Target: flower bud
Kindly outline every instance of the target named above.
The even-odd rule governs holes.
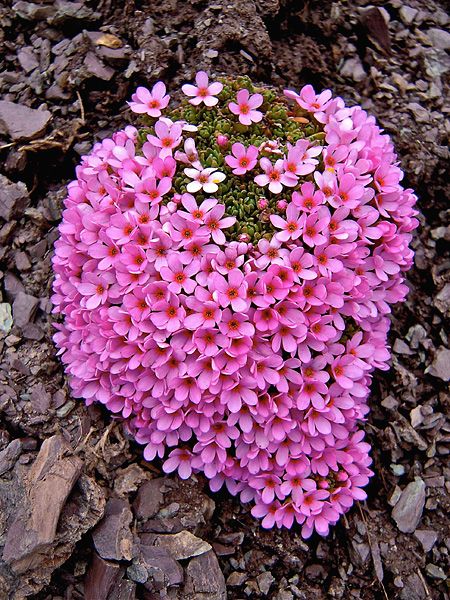
[[[227,148],[229,144],[229,140],[227,136],[222,134],[218,134],[216,138],[216,141],[219,147],[225,149]]]

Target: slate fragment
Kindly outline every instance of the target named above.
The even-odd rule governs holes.
[[[36,310],[39,304],[39,299],[23,292],[19,292],[13,302],[13,314],[14,324],[19,327],[22,327],[32,321]]]
[[[80,458],[73,456],[63,457],[64,452],[67,448],[66,444],[60,434],[44,440],[39,453],[28,474],[26,482],[27,490],[27,503],[19,509],[15,520],[10,527],[7,534],[3,554],[3,558],[17,575],[37,566],[45,559],[45,551],[54,541],[59,518],[63,507],[71,491],[81,472],[82,462]]]
[[[224,576],[221,570],[216,556],[212,550],[194,558],[190,561],[185,571],[186,581],[184,589],[184,593],[188,597],[201,598],[203,593],[209,600],[225,600],[227,595]]]
[[[50,112],[46,110],[36,110],[23,105],[3,100],[0,100],[0,134],[6,134],[14,141],[30,140],[40,136],[45,130],[52,116]]]
[[[207,542],[194,535],[186,530],[173,534],[142,534],[141,538],[148,545],[152,545],[165,548],[175,560],[183,560],[203,554],[211,550],[211,545]]]
[[[124,569],[118,564],[104,560],[94,552],[92,559],[84,584],[84,600],[134,600],[136,587],[135,583],[124,579]]]
[[[27,188],[25,184],[21,182],[12,182],[3,175],[0,174],[0,217],[8,221],[14,218],[21,216],[30,200]]]
[[[130,525],[132,520],[132,514],[128,503],[125,499],[111,498],[107,503],[103,520],[97,526],[92,534],[93,539],[96,550],[103,559],[124,560],[132,560],[133,536],[130,529]]]
[[[424,507],[426,495],[425,490],[425,483],[420,477],[416,477],[414,481],[409,483],[402,492],[400,497],[393,509],[392,516],[396,523],[399,530],[405,533],[411,533],[415,531],[420,521]]]

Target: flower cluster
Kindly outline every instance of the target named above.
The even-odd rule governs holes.
[[[145,122],[139,130],[130,126],[97,144],[77,169],[77,180],[70,183],[54,257],[54,312],[62,316],[54,337],[75,395],[90,404],[96,401],[123,418],[149,460],[161,457],[164,470],[188,479],[192,472],[204,472],[213,491],[225,484],[231,493],[252,504],[252,515],[262,518],[263,527],[301,525],[304,538],[315,530],[323,535],[356,500],[365,498],[363,489],[371,476],[369,448],[359,424],[365,420],[372,370],[386,369],[389,355],[386,339],[391,305],[404,299],[407,289],[402,277],[412,264],[411,233],[416,226],[413,191],[400,186],[402,177],[390,139],[360,107],[349,107],[326,91],[317,95],[311,86],[279,96],[273,89],[255,88],[247,78],[210,82],[206,73],[199,72],[194,85],[184,84],[185,99],[171,110],[164,83],[138,89],[129,105]]]

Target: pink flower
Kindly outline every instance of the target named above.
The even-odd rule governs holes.
[[[225,160],[226,164],[233,169],[233,174],[238,175],[242,175],[251,170],[256,166],[258,153],[258,148],[252,145],[247,148],[241,143],[234,143],[232,146],[232,155],[226,155]]]
[[[256,109],[262,105],[263,101],[263,96],[258,93],[250,95],[249,91],[246,89],[241,89],[237,94],[237,102],[232,102],[228,104],[229,110],[234,114],[239,116],[239,120],[241,124],[249,126],[253,123],[257,123],[262,120],[263,114]]]
[[[168,122],[165,120],[160,119],[155,124],[154,129],[156,135],[148,135],[147,137],[149,142],[155,147],[160,148],[159,155],[160,158],[164,158],[172,155],[172,150],[178,146],[181,142],[182,125],[179,123]]]
[[[279,241],[284,242],[298,239],[302,233],[304,227],[305,219],[304,215],[300,216],[300,210],[292,203],[288,205],[286,212],[286,220],[277,215],[271,215],[270,220],[273,225],[282,231],[275,234],[275,236]]]
[[[283,160],[280,159],[273,165],[268,158],[264,157],[260,159],[260,165],[265,173],[260,175],[255,176],[254,181],[262,187],[268,185],[269,189],[272,193],[282,193],[283,185],[291,187],[295,186],[297,182],[297,177],[284,171]]]
[[[185,84],[182,87],[183,93],[192,98],[188,101],[194,105],[198,105],[203,102],[206,106],[211,107],[217,104],[218,100],[215,96],[219,94],[223,89],[223,85],[219,82],[209,83],[209,79],[207,73],[203,71],[199,71],[196,75],[195,80],[197,85]]]
[[[320,209],[316,212],[308,216],[304,222],[304,225],[302,233],[302,239],[307,245],[311,247],[324,244],[327,242],[327,237],[323,233],[327,228],[330,221],[329,212],[324,206],[324,210]]]
[[[155,118],[161,116],[162,109],[166,108],[170,100],[170,96],[166,94],[166,85],[162,82],[157,82],[153,87],[151,91],[144,87],[138,87],[135,94],[132,95],[132,101],[128,103],[132,111],[139,114],[146,114]]]
[[[246,310],[248,302],[246,298],[246,291],[247,285],[245,281],[243,273],[240,270],[236,269],[228,273],[227,279],[218,273],[214,273],[211,282],[210,288],[214,299],[223,307],[231,306],[234,311],[240,312]]]
[[[222,231],[222,230],[232,226],[236,221],[236,217],[228,217],[222,218],[226,208],[222,205],[217,205],[205,216],[204,225],[200,230],[201,233],[207,231],[211,236],[215,243],[221,245],[225,243],[226,239]]]
[[[192,454],[187,448],[177,448],[172,450],[168,457],[163,464],[163,469],[165,473],[170,473],[177,470],[181,479],[188,479],[192,473],[192,468],[191,464]]]
[[[191,294],[194,290],[197,284],[191,277],[199,271],[198,267],[194,264],[183,265],[180,259],[175,254],[170,254],[167,262],[167,266],[162,266],[160,270],[160,274],[163,280],[169,282],[168,289],[171,292],[178,294],[183,290],[186,294]]]
[[[283,91],[287,97],[294,100],[304,109],[313,113],[324,110],[329,102],[332,94],[330,90],[326,90],[317,96],[311,85],[306,85],[301,89],[300,94],[287,90]]]

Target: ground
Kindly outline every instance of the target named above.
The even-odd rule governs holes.
[[[323,598],[412,600],[449,598],[448,585],[450,469],[447,462],[450,431],[447,419],[450,360],[445,318],[450,312],[450,262],[444,246],[449,240],[446,169],[448,164],[448,85],[450,36],[444,2],[415,0],[309,2],[298,0],[156,0],[42,1],[38,3],[3,1],[0,7],[0,307],[0,328],[9,329],[6,304],[12,306],[14,326],[0,335],[0,598],[123,600],[137,598],[259,598],[319,600]],[[200,67],[216,74],[247,74],[258,82],[295,89],[306,83],[331,88],[351,104],[358,103],[374,114],[395,142],[406,183],[418,192],[421,227],[414,240],[415,265],[408,277],[410,292],[407,302],[394,310],[390,342],[393,348],[392,370],[375,376],[366,430],[372,447],[375,474],[367,490],[369,500],[354,507],[327,537],[302,541],[298,531],[264,531],[237,500],[224,493],[211,494],[201,477],[182,483],[142,460],[141,451],[104,412],[72,399],[51,339],[51,255],[67,182],[73,177],[75,165],[94,141],[105,137],[131,119],[125,103],[136,86],[162,78],[173,91]]]

